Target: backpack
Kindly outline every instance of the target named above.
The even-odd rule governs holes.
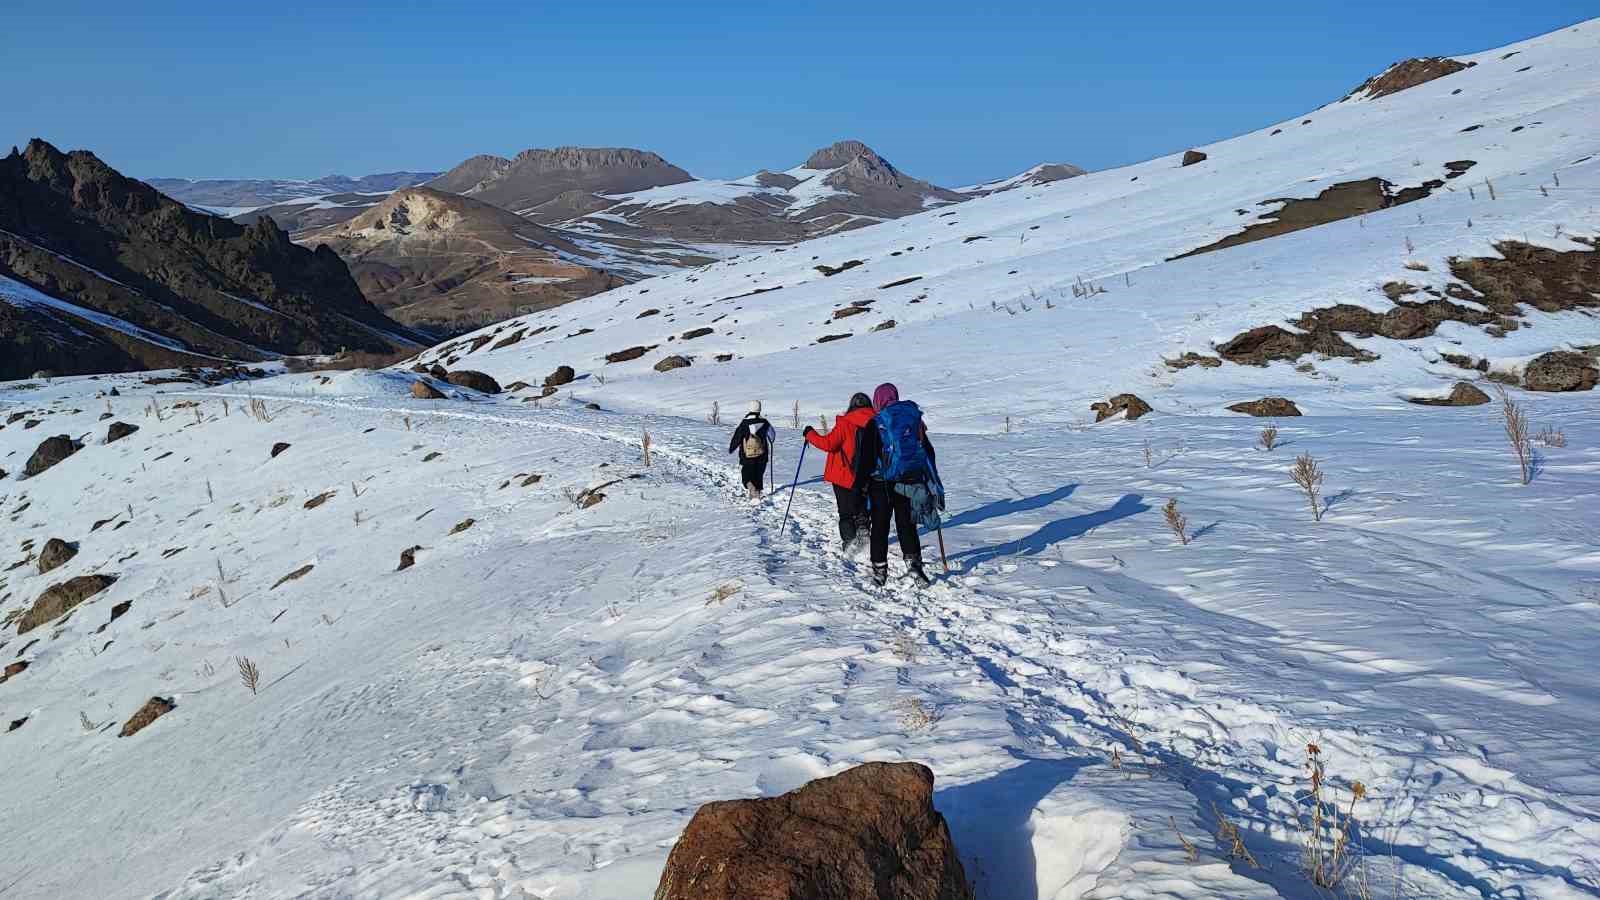
[[[932,470],[923,442],[923,422],[921,410],[914,402],[900,401],[880,410],[874,420],[878,428],[882,445],[875,477],[887,482],[909,482],[927,480]]]
[[[743,440],[741,446],[742,455],[747,459],[758,458],[766,454],[766,444],[760,435],[760,431],[765,425],[764,421],[761,426],[753,427],[747,430],[747,435]]]

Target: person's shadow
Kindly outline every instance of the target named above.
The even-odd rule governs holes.
[[[1142,495],[1128,494],[1119,499],[1112,507],[1096,512],[1058,519],[1046,524],[1030,535],[1001,544],[971,549],[955,554],[951,559],[966,559],[963,571],[971,571],[983,563],[998,558],[1016,555],[1037,555],[1055,543],[1080,536],[1097,527],[1124,518],[1148,511],[1151,507],[1143,502]]]
[[[1025,498],[999,500],[957,514],[942,522],[944,528],[952,529],[966,525],[978,524],[989,519],[1005,517],[1018,513],[1043,508],[1066,498],[1074,492],[1079,485],[1075,483],[1062,486],[1047,492]]]
[[[935,806],[946,818],[968,879],[979,888],[978,896],[1019,900],[1038,900],[1038,861],[1035,855],[1033,814],[1040,801],[1086,766],[1104,762],[1093,757],[1057,759],[1027,759],[1019,765],[977,782],[939,790],[934,797]]]

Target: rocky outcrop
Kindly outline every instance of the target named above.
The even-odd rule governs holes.
[[[606,354],[607,363],[617,363],[635,360],[645,355],[654,346],[636,346]]]
[[[0,161],[0,274],[46,297],[68,302],[137,327],[117,329],[40,304],[0,304],[0,380],[23,377],[39,368],[70,374],[210,363],[206,357],[258,360],[263,352],[286,354],[332,353],[342,348],[388,353],[403,346],[389,335],[410,336],[366,301],[343,262],[330,250],[300,248],[267,217],[250,226],[194,211],[141,182],[126,178],[86,151],[63,152],[38,139]],[[138,337],[140,329],[158,338]]]
[[[39,553],[38,570],[41,575],[47,573],[70,561],[78,552],[77,545],[58,538],[50,538]]]
[[[1286,398],[1278,397],[1265,397],[1258,400],[1235,403],[1228,406],[1228,410],[1258,417],[1297,417],[1303,415],[1294,403]]]
[[[619,194],[690,181],[693,176],[651,152],[628,148],[559,147],[552,149],[535,148],[523,151],[511,160],[485,156],[473,157],[427,185],[432,188],[457,192],[513,212],[530,209],[574,191],[590,194]]]
[[[41,442],[28,460],[24,468],[24,475],[31,478],[41,474],[80,450],[82,445],[74,441],[67,435],[56,435]]]
[[[577,376],[572,366],[560,365],[553,372],[544,379],[543,383],[544,387],[559,387],[573,382]]]
[[[1432,397],[1414,397],[1406,398],[1412,403],[1421,405],[1444,406],[1472,406],[1490,403],[1490,397],[1480,389],[1467,382],[1457,382],[1447,396],[1442,398]]]
[[[410,391],[413,398],[417,399],[428,400],[445,399],[445,395],[426,381],[419,380],[412,383]]]
[[[1152,411],[1151,407],[1140,398],[1130,393],[1112,396],[1108,401],[1095,402],[1089,407],[1095,414],[1095,420],[1098,423],[1122,413],[1128,421],[1135,420]]]
[[[1342,100],[1349,100],[1353,98],[1375,99],[1405,90],[1474,66],[1477,63],[1465,63],[1446,57],[1408,59],[1395,63],[1383,72],[1370,78]]]
[[[176,706],[174,700],[158,697],[152,697],[131,717],[124,724],[118,734],[119,737],[130,737],[151,724],[157,719],[174,710]]]
[[[79,576],[51,586],[44,591],[30,608],[18,621],[18,634],[22,634],[60,618],[85,601],[110,587],[116,580],[115,576],[95,574]]]
[[[656,363],[653,367],[656,372],[666,372],[676,369],[688,367],[693,363],[690,357],[678,355],[672,355],[664,358]]]
[[[105,443],[111,443],[131,435],[139,430],[138,426],[118,421],[109,424]]]
[[[944,819],[932,806],[933,774],[916,763],[868,763],[777,797],[709,803],[698,810],[670,854],[654,896],[655,900],[972,900],[973,896]]]
[[[1187,167],[1204,161],[1208,159],[1208,155],[1203,152],[1191,149],[1184,152],[1181,162],[1181,167]]]
[[[446,380],[451,384],[487,394],[496,394],[501,393],[501,387],[495,379],[483,372],[471,370],[457,370],[449,373]]]
[[[1587,354],[1569,351],[1553,351],[1539,356],[1528,364],[1524,373],[1524,384],[1529,390],[1555,392],[1587,391],[1593,389],[1600,380],[1600,372],[1593,357]]]

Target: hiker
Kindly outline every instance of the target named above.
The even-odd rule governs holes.
[[[937,474],[934,449],[928,439],[920,408],[913,402],[900,400],[897,387],[889,382],[876,387],[871,400],[875,414],[869,426],[859,429],[854,462],[855,490],[859,498],[864,495],[870,514],[870,558],[874,583],[882,587],[888,576],[887,556],[889,523],[892,514],[901,549],[911,576],[921,587],[931,583],[923,568],[917,522],[937,521],[938,511],[944,508],[944,491]]]
[[[874,415],[871,399],[863,392],[852,395],[847,411],[836,418],[833,428],[824,434],[809,426],[804,429],[803,436],[810,445],[827,453],[823,478],[833,485],[838,511],[840,536],[846,551],[850,551],[866,536],[867,514],[855,491],[855,456],[859,429],[871,422]]]
[[[773,436],[773,429],[770,423],[761,416],[761,401],[752,401],[748,411],[735,430],[729,444],[729,454],[738,451],[741,465],[741,476],[750,499],[759,499],[762,494],[765,471],[768,465]]]

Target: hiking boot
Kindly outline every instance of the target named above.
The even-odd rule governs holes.
[[[910,564],[909,575],[919,587],[929,587],[932,583],[920,562]]]
[[[872,563],[872,577],[875,585],[881,587],[887,584],[888,577],[888,567],[887,563]]]

